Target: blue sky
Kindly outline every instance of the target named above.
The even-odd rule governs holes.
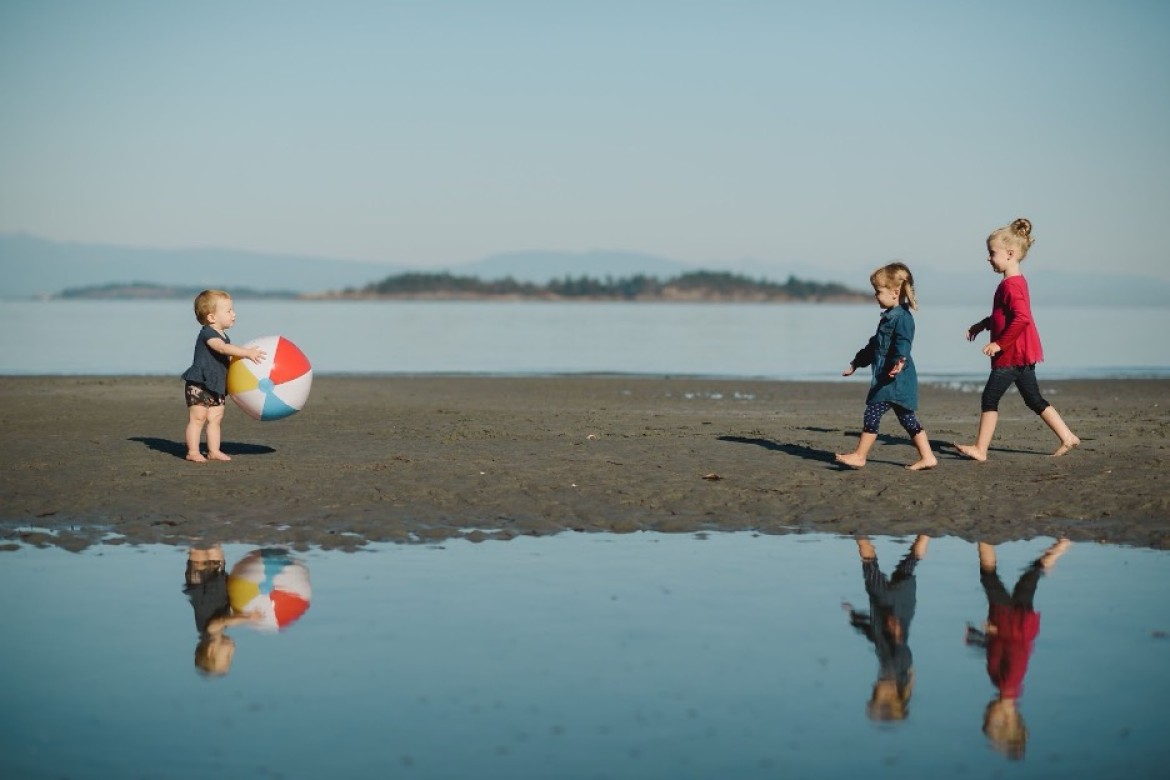
[[[209,2],[0,0],[0,230],[66,240],[163,247],[215,246],[428,266],[459,264],[503,251],[618,249],[651,253],[710,268],[735,264],[811,269],[864,286],[870,268],[891,258],[952,271],[983,270],[985,234],[1021,214],[1033,220],[1038,241],[1030,262],[1077,272],[1127,272],[1170,279],[1170,4],[1162,2],[658,2],[555,2]]]

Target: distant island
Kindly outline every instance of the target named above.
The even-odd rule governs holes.
[[[484,280],[471,276],[459,276],[448,273],[402,273],[362,287],[301,297],[323,299],[418,299],[441,300],[484,299],[572,301],[693,301],[718,302],[868,302],[872,297],[838,284],[801,280],[791,276],[783,283],[755,279],[728,272],[694,271],[663,280],[643,274],[618,278],[567,277],[542,284],[517,281],[511,278]]]
[[[511,278],[489,280],[446,273],[403,272],[362,287],[316,293],[299,293],[241,288],[230,290],[234,297],[313,300],[521,300],[566,301],[790,302],[839,303],[869,302],[873,297],[840,284],[802,280],[792,276],[782,283],[748,277],[728,272],[695,271],[664,280],[643,274],[619,278],[567,277],[542,284],[517,281]],[[193,298],[201,289],[193,287],[135,283],[114,283],[67,289],[54,297],[62,299],[122,299]]]
[[[206,288],[198,286],[166,285],[142,282],[131,282],[127,283],[110,283],[69,288],[49,297],[53,299],[117,300],[150,299],[192,299]],[[294,299],[301,297],[299,293],[288,291],[262,291],[244,287],[231,290],[232,297],[241,298]]]
[[[312,297],[323,298],[358,299],[495,299],[551,301],[685,301],[758,303],[763,302],[841,302],[868,301],[869,297],[835,282],[807,282],[792,276],[783,283],[754,279],[725,271],[693,271],[664,280],[654,276],[639,275],[617,278],[567,277],[542,284],[515,281],[511,277],[489,281],[472,276],[456,276],[452,274],[398,274],[358,289],[348,289]]]

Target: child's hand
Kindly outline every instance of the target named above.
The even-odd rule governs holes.
[[[841,375],[844,376],[850,376],[856,371],[856,367],[850,364],[848,368],[843,371]]]
[[[996,342],[991,342],[983,348],[982,353],[990,357],[993,357],[1003,350]]]
[[[906,358],[899,358],[888,372],[888,378],[895,378],[903,369],[906,363]]]
[[[974,324],[969,327],[965,334],[968,341],[973,341],[984,328],[982,321]]]
[[[266,356],[266,352],[257,347],[246,348],[246,357],[256,363],[261,362]]]

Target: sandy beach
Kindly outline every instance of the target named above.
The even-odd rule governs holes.
[[[1170,490],[1167,485],[1170,380],[1042,381],[1042,390],[1084,442],[1065,458],[1048,457],[1057,441],[1012,391],[1004,400],[996,439],[986,464],[961,459],[950,443],[974,439],[981,384],[959,388],[921,387],[920,415],[940,460],[929,472],[906,472],[916,453],[891,413],[865,470],[842,470],[832,455],[855,447],[867,381],[816,383],[612,376],[533,378],[425,376],[353,377],[317,376],[306,410],[282,421],[259,423],[230,403],[223,429],[228,463],[193,464],[184,460],[182,382],[162,377],[0,377],[4,445],[0,452],[0,544],[11,548],[16,541],[81,549],[100,541],[183,544],[201,540],[353,549],[368,541],[432,542],[455,537],[483,540],[566,531],[733,531],[951,535],[995,542],[1053,535],[1170,549]]]

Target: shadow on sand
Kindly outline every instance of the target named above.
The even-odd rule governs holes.
[[[849,470],[849,467],[836,462],[835,452],[816,449],[805,445],[781,442],[761,437],[749,437],[725,435],[717,437],[721,441],[759,446],[767,450],[781,452],[807,460],[824,463],[838,469]],[[966,459],[948,442],[931,440],[930,445],[937,455],[958,459]],[[879,434],[878,443],[885,445],[908,445],[909,443],[905,438],[894,435]],[[896,461],[885,461],[870,457],[871,462],[885,462],[896,465]],[[856,438],[857,433],[843,432],[845,437]],[[822,432],[832,432],[825,429],[810,429]]]
[[[733,443],[748,444],[759,446],[767,450],[781,452],[808,460],[835,465],[834,453],[816,449],[804,445],[780,442],[770,439],[759,437],[749,437],[724,435],[718,437],[719,440]]]
[[[185,443],[154,437],[130,437],[129,441],[140,442],[153,451],[174,456],[181,459],[185,459],[187,449]],[[276,453],[275,449],[269,446],[235,442],[224,442],[221,446],[222,451],[229,456],[240,455],[262,455]]]

